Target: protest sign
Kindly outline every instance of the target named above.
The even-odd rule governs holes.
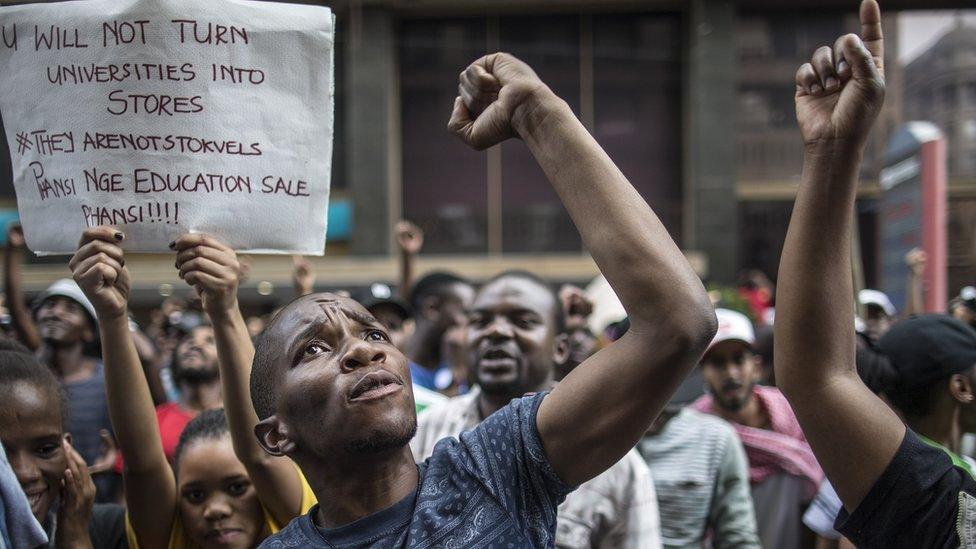
[[[17,201],[28,247],[39,254],[72,253],[84,228],[112,224],[126,232],[125,248],[131,251],[164,252],[177,236],[190,232],[209,232],[242,252],[322,254],[324,246],[332,151],[334,18],[329,8],[243,0],[87,0],[0,7],[0,111],[9,145]]]

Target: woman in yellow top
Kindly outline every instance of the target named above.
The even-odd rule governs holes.
[[[269,456],[260,448],[251,428],[257,421],[249,395],[248,378],[254,350],[237,303],[237,288],[240,269],[234,251],[206,235],[187,235],[172,243],[180,277],[196,289],[212,322],[217,343],[225,410],[202,414],[186,427],[172,469],[165,457],[156,424],[151,396],[128,328],[127,305],[130,292],[130,277],[120,245],[125,235],[112,227],[102,227],[86,230],[69,265],[76,280],[97,311],[105,367],[106,387],[110,414],[118,443],[126,459],[123,473],[127,508],[127,534],[131,548],[252,547],[315,504],[314,496],[295,465],[287,459]]]

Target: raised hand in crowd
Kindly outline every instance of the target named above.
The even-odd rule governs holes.
[[[263,451],[253,434],[253,427],[258,421],[249,393],[249,380],[254,348],[246,323],[239,309],[237,295],[241,270],[236,254],[232,249],[213,237],[200,234],[187,234],[174,241],[171,247],[177,252],[176,263],[180,278],[196,289],[202,300],[204,312],[211,318],[216,343],[225,411],[236,456],[244,466],[261,502],[279,524],[286,524],[310,506],[306,499],[303,505],[303,483],[297,469],[289,459],[272,456]],[[311,277],[311,272],[306,261],[304,272]],[[310,291],[311,281],[306,279]]]
[[[409,302],[414,279],[416,258],[424,244],[424,232],[419,226],[407,220],[401,220],[396,224],[394,236],[399,250],[400,274],[400,280],[398,286],[398,293],[404,301]]]
[[[879,6],[874,0],[863,0],[860,9],[861,33],[842,36],[831,46],[823,46],[796,73],[796,112],[805,147],[803,174],[780,265],[775,331],[776,381],[789,400],[811,446],[848,513],[857,516],[856,524],[840,531],[858,544],[888,546],[879,535],[901,533],[897,543],[931,547],[914,535],[923,528],[941,529],[950,537],[956,521],[927,514],[907,521],[881,511],[885,505],[911,510],[916,504],[892,495],[878,494],[865,509],[859,509],[890,466],[910,466],[911,458],[894,460],[907,434],[900,418],[860,381],[855,370],[855,336],[852,329],[853,289],[850,258],[853,212],[860,163],[870,131],[884,100],[884,44]],[[905,473],[898,482],[908,482],[908,477],[925,472]],[[911,497],[927,502],[921,492]],[[879,505],[877,496],[891,501]]]
[[[520,137],[537,159],[579,230],[584,243],[631,317],[631,330],[618,341],[593,355],[564,379],[541,404],[537,418],[538,430],[553,468],[562,480],[573,486],[590,479],[618,461],[646,431],[684,377],[696,363],[715,332],[715,316],[701,282],[654,213],[567,106],[526,64],[510,55],[498,53],[480,58],[461,73],[459,91],[448,128],[474,149],[484,149],[513,137]],[[659,315],[660,310],[672,311],[670,315]],[[614,212],[609,222],[607,212]]]
[[[920,248],[917,247],[910,250],[905,257],[905,264],[908,269],[907,286],[907,302],[904,313],[907,316],[924,312],[924,284],[923,277],[927,260],[927,254]]]
[[[82,235],[77,251],[69,262],[73,277],[94,307],[98,318],[105,372],[106,391],[110,417],[119,447],[125,456],[126,464],[124,470],[125,498],[129,521],[141,545],[151,547],[164,546],[168,542],[176,512],[178,499],[173,471],[165,457],[159,432],[155,427],[156,417],[152,399],[129,328],[127,308],[131,287],[131,280],[120,244],[124,239],[124,234],[113,227],[101,226],[86,230]]]
[[[24,293],[20,268],[23,258],[23,251],[25,247],[25,241],[22,228],[17,222],[7,226],[6,237],[6,248],[4,256],[4,294],[14,330],[21,342],[31,350],[35,351],[40,348],[42,343]]]
[[[296,296],[302,296],[307,295],[313,292],[315,280],[315,275],[307,259],[304,256],[296,255],[293,258],[293,264],[292,279],[294,291]]]

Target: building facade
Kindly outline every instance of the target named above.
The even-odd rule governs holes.
[[[445,130],[461,69],[482,54],[503,49],[525,60],[564,98],[657,213],[706,279],[730,283],[741,268],[760,268],[774,278],[799,175],[802,149],[793,114],[793,72],[819,45],[830,45],[839,34],[857,31],[856,15],[847,1],[667,0],[345,0],[327,3],[337,12],[336,120],[333,162],[330,237],[325,257],[310,259],[322,287],[361,286],[375,280],[394,281],[397,266],[392,229],[398,218],[412,219],[427,231],[421,268],[451,268],[478,280],[509,266],[526,267],[554,280],[585,280],[597,273],[569,218],[523,144],[515,140],[481,153],[469,150]],[[864,278],[870,284],[875,268],[876,217],[873,211],[881,153],[887,133],[902,120],[900,69],[890,61],[888,100],[863,169],[859,208]],[[248,303],[269,307],[290,297],[291,262],[278,256],[254,257],[243,294]],[[135,296],[146,303],[157,302],[162,285],[180,285],[167,256],[139,256],[129,261],[137,286]],[[37,290],[64,273],[64,258],[38,259],[26,267],[28,289]],[[0,204],[9,215],[15,204],[4,143],[0,172]],[[885,8],[956,7],[961,2],[887,1]],[[889,50],[895,52],[895,18],[885,19]]]

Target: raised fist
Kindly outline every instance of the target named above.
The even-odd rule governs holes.
[[[210,236],[202,234],[185,234],[175,241],[169,246],[177,252],[175,265],[179,272],[179,277],[195,289],[202,299],[203,310],[212,316],[230,311],[237,307],[237,291],[242,270],[235,253],[232,249]]]
[[[315,276],[307,259],[303,256],[296,254],[293,258],[293,266],[292,279],[296,294],[302,296],[312,294],[315,281]]]
[[[418,254],[424,243],[424,233],[422,229],[410,221],[402,220],[395,225],[395,235],[397,243],[401,251],[407,254],[413,255]]]
[[[512,137],[520,136],[529,129],[531,111],[545,101],[559,100],[527,64],[506,53],[495,53],[483,57],[474,62],[460,74],[459,95],[455,100],[453,111],[448,126],[449,130],[470,146],[478,150],[485,149]]]
[[[80,240],[78,249],[69,262],[73,277],[93,305],[100,319],[114,318],[126,314],[131,284],[129,272],[125,265],[124,254],[119,244],[124,238],[124,234],[112,227],[100,226],[84,231]]]
[[[914,275],[918,276],[922,274],[927,260],[927,254],[922,249],[915,247],[906,254],[905,259],[906,264]]]
[[[883,103],[885,89],[884,72],[884,45],[879,7],[875,0],[863,0],[860,7],[861,35],[849,34],[838,38],[832,47],[824,46],[816,50],[810,62],[803,64],[796,73],[796,92],[795,96],[797,119],[805,144],[809,146],[832,141],[846,141],[862,145]]]

